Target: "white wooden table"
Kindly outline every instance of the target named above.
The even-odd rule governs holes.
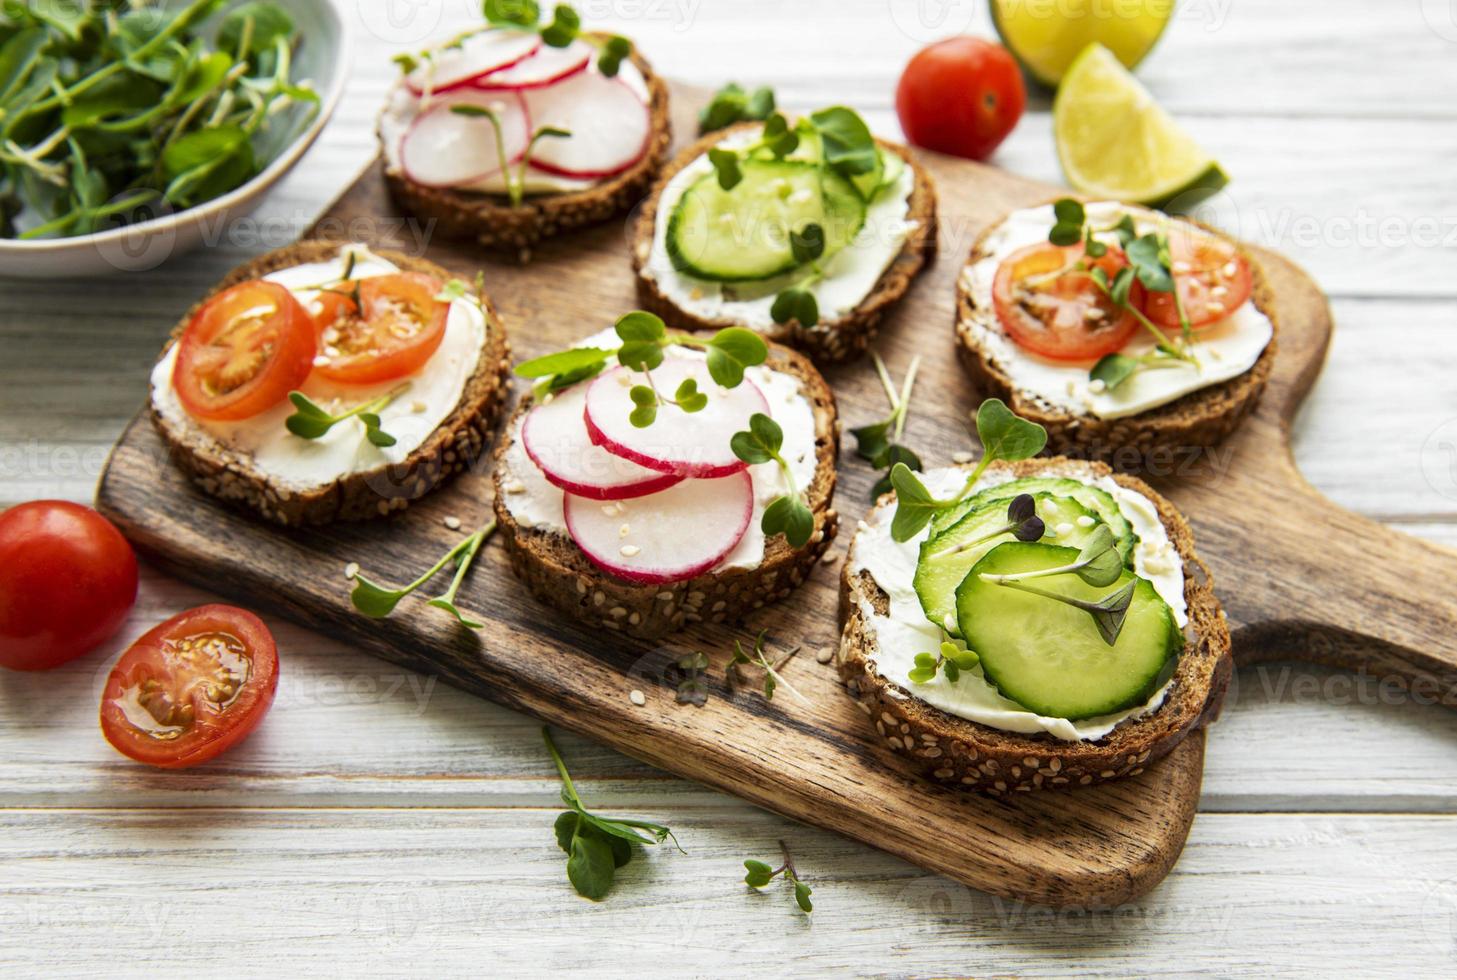
[[[575,968],[615,974],[809,974],[1324,973],[1339,965],[1361,975],[1452,975],[1457,969],[1457,712],[1407,703],[1303,665],[1246,670],[1210,743],[1202,811],[1173,875],[1139,903],[1111,911],[1053,913],[992,899],[830,834],[799,826],[569,736],[560,739],[588,804],[671,823],[690,853],[654,853],[626,868],[609,900],[596,906],[572,894],[551,831],[558,787],[533,720],[472,698],[283,621],[272,621],[285,662],[277,703],[262,730],[215,765],[190,773],[148,771],[114,754],[95,726],[100,686],[113,656],[151,624],[211,596],[144,570],[140,600],[123,632],[102,651],[47,675],[0,675],[0,972],[153,973],[162,961],[236,973],[537,973]],[[1297,426],[1296,455],[1311,480],[1338,501],[1406,532],[1457,545],[1457,473],[1442,446],[1457,435],[1457,22],[1448,0],[1188,0],[1140,75],[1235,177],[1212,213],[1230,229],[1301,261],[1330,293],[1339,326],[1329,365]],[[391,76],[388,54],[466,22],[475,0],[349,0],[359,37],[352,87],[323,139],[256,217],[224,229],[216,247],[146,275],[60,284],[0,282],[0,507],[40,496],[89,500],[108,447],[143,399],[148,367],[177,316],[234,263],[295,237],[373,154],[372,118]],[[586,0],[587,19],[630,33],[664,73],[699,84],[772,82],[792,110],[843,101],[861,109],[881,133],[897,133],[891,95],[899,69],[922,41],[964,29],[991,34],[983,2],[889,0]],[[778,837],[789,840],[818,905],[811,923],[780,893],[752,895],[740,884],[743,858],[772,858]],[[1046,99],[1038,96],[995,162],[1018,173],[1057,181]]]

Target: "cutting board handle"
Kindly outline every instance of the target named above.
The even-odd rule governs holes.
[[[1281,494],[1247,495],[1251,540],[1244,574],[1260,579],[1234,591],[1243,596],[1257,596],[1255,610],[1231,610],[1236,659],[1242,664],[1293,658],[1348,669],[1371,677],[1384,696],[1457,707],[1457,553],[1379,524],[1337,506],[1305,482],[1291,462],[1279,481]],[[1216,580],[1216,588],[1232,584]]]

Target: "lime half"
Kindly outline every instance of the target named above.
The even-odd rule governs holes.
[[[1048,87],[1056,87],[1075,58],[1091,43],[1102,43],[1129,69],[1135,68],[1154,46],[1173,15],[1177,0],[1042,0],[991,0],[990,6],[994,25],[1003,41],[1035,80]]]
[[[1063,171],[1071,187],[1091,197],[1160,206],[1176,199],[1186,206],[1226,185],[1228,178],[1213,158],[1160,107],[1149,93],[1106,47],[1093,43],[1070,66],[1055,97],[1053,108],[1055,142]]]

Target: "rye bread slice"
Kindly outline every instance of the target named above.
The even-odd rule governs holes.
[[[483,194],[423,186],[410,181],[399,169],[384,166],[386,185],[397,204],[448,237],[473,240],[481,246],[509,254],[524,264],[530,260],[533,246],[543,240],[580,227],[600,223],[634,206],[645,195],[668,156],[671,136],[668,87],[635,48],[629,59],[641,71],[649,93],[650,133],[644,155],[629,168],[582,191],[527,196],[519,207],[512,207],[504,195]],[[600,39],[607,35],[589,34]]]
[[[496,421],[509,395],[510,355],[504,325],[488,297],[483,293],[478,295],[487,319],[486,339],[473,373],[469,376],[455,410],[403,462],[354,473],[324,485],[302,490],[280,486],[256,468],[251,457],[222,443],[197,426],[178,426],[163,416],[149,400],[153,421],[170,451],[170,458],[204,491],[223,500],[246,505],[270,521],[291,526],[371,519],[399,511],[482,458]],[[347,241],[305,241],[258,257],[234,270],[183,316],[163,350],[164,358],[185,328],[211,296],[234,285],[279,270],[332,258]],[[374,253],[407,271],[421,272],[449,281],[453,274],[429,261],[378,249]]]
[[[937,246],[936,190],[928,173],[918,165],[904,147],[878,139],[879,146],[902,157],[914,175],[914,187],[910,197],[907,219],[916,223],[895,259],[887,267],[866,297],[851,312],[808,328],[794,320],[764,332],[769,339],[799,349],[821,364],[841,363],[863,354],[874,337],[883,313],[906,293],[914,279],[935,257]],[[725,317],[707,318],[675,305],[646,271],[654,237],[658,202],[667,182],[731,133],[758,128],[761,124],[747,122],[707,134],[681,151],[663,171],[639,212],[633,233],[632,264],[636,275],[639,303],[675,326],[688,329],[715,330],[742,324]]]
[[[914,692],[880,676],[872,660],[875,641],[860,603],[865,602],[883,616],[889,599],[868,572],[853,573],[856,541],[852,540],[841,578],[842,636],[836,659],[843,682],[888,746],[939,782],[998,795],[1037,789],[1085,786],[1124,776],[1135,776],[1174,748],[1185,736],[1218,716],[1233,668],[1229,632],[1207,567],[1195,553],[1192,531],[1173,505],[1136,477],[1118,474],[1112,478],[1152,501],[1183,563],[1189,623],[1185,646],[1164,704],[1150,715],[1124,723],[1098,742],[1069,742],[1045,733],[1025,734],[1004,731],[950,715],[917,698]],[[1041,458],[994,466],[1020,476],[1055,474],[1069,467],[1097,476],[1113,473],[1105,464],[1057,458]],[[881,497],[874,510],[889,521],[895,494]]]
[[[643,638],[657,638],[696,621],[735,622],[768,603],[785,598],[812,572],[838,531],[838,514],[832,507],[839,436],[834,394],[807,358],[781,345],[771,344],[767,367],[799,378],[803,395],[811,402],[815,423],[816,465],[815,476],[805,491],[815,521],[810,542],[796,550],[778,535],[766,541],[764,560],[755,568],[714,571],[680,582],[646,585],[629,582],[606,573],[593,564],[564,532],[519,524],[507,507],[512,477],[504,461],[522,419],[532,406],[531,397],[524,397],[495,448],[495,513],[513,571],[540,600],[589,624]]]
[[[1267,384],[1276,354],[1279,329],[1272,292],[1260,264],[1241,248],[1252,270],[1252,302],[1271,322],[1274,331],[1270,342],[1250,370],[1234,378],[1191,392],[1170,403],[1126,418],[1106,419],[1051,406],[1020,389],[991,354],[976,339],[972,324],[978,315],[995,317],[994,311],[978,311],[964,276],[958,276],[955,332],[958,357],[981,396],[1002,398],[1016,414],[1041,424],[1048,431],[1048,452],[1102,461],[1122,471],[1167,475],[1194,455],[1216,445],[1232,433],[1256,405]],[[998,224],[991,225],[973,244],[967,267],[986,256],[985,241]],[[1219,231],[1187,218],[1176,218],[1224,237]]]

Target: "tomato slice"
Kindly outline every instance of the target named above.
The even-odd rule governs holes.
[[[408,272],[337,283],[320,292],[315,320],[324,357],[316,367],[318,374],[333,381],[352,384],[366,384],[392,380],[416,372],[431,358],[444,338],[450,303],[436,299],[443,287],[439,280],[426,274]]]
[[[100,718],[104,737],[121,753],[137,761],[163,768],[187,768],[215,758],[253,731],[271,706],[279,679],[276,645],[265,624],[249,611],[213,603],[181,613],[145,633],[125,652],[111,672],[102,695]]]
[[[251,417],[283,401],[291,390],[300,387],[311,370],[316,351],[315,332],[309,316],[290,291],[277,283],[258,280],[238,284],[210,299],[192,319],[181,337],[173,378],[174,387],[186,411],[198,418],[231,421]]]
[[[1250,264],[1233,243],[1217,236],[1185,228],[1174,228],[1169,233],[1170,258],[1177,290],[1193,330],[1207,327],[1223,320],[1249,300],[1252,287]],[[1182,326],[1173,293],[1149,292],[1143,310],[1154,323],[1178,330]]]
[[[1085,258],[1083,245],[1061,246],[1039,242],[1012,253],[999,265],[993,285],[993,300],[997,316],[1011,338],[1022,347],[1052,360],[1085,361],[1121,350],[1140,327],[1134,313],[1118,306],[1094,282],[1090,274],[1091,267],[1101,268],[1110,280],[1128,263],[1122,251],[1111,244],[1104,255],[1095,260]],[[1130,291],[1129,302],[1135,306],[1142,302],[1143,287],[1135,281]]]

